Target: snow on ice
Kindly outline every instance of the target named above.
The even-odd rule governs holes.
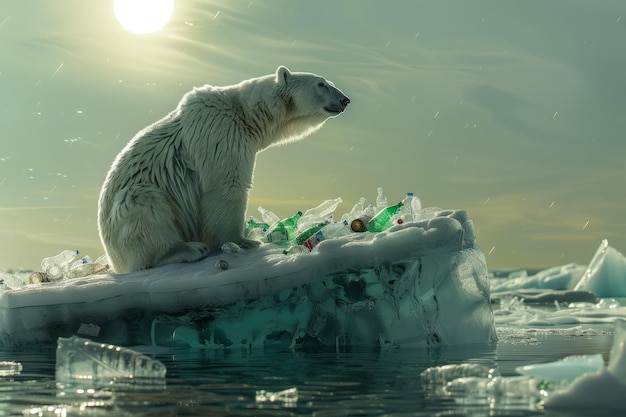
[[[446,210],[429,219],[397,224],[380,233],[355,233],[322,241],[309,253],[283,254],[283,248],[268,243],[245,254],[223,252],[197,263],[172,265],[123,275],[105,274],[33,284],[0,292],[0,340],[9,345],[37,342],[48,342],[82,332],[100,341],[125,345],[149,344],[158,345],[253,347],[275,345],[298,348],[360,346],[417,346],[489,343],[496,340],[485,258],[475,241],[473,223],[465,211]],[[215,268],[217,260],[226,261],[228,269]]]

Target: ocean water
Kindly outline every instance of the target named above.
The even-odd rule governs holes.
[[[33,346],[14,351],[0,352],[0,361],[17,361],[23,364],[22,374],[0,378],[0,415],[89,416],[285,416],[297,415],[320,416],[367,416],[494,415],[525,416],[538,415],[557,416],[570,414],[540,411],[536,399],[520,397],[510,402],[493,404],[474,398],[451,398],[432,388],[422,384],[420,373],[431,366],[460,363],[478,363],[497,368],[503,376],[514,375],[516,366],[553,361],[568,355],[602,353],[606,361],[612,342],[612,325],[598,325],[585,328],[545,329],[499,328],[499,342],[491,346],[444,347],[428,349],[361,350],[356,348],[342,353],[330,350],[310,352],[233,349],[208,349],[162,350],[151,354],[167,366],[166,384],[155,387],[137,389],[119,388],[91,393],[86,390],[58,388],[55,383],[55,346]],[[257,401],[257,391],[277,392],[297,388],[297,401]],[[600,404],[595,413],[602,412]]]

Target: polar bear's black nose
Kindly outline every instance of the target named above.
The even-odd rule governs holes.
[[[350,99],[347,97],[343,97],[345,98],[341,99],[340,103],[345,107],[350,103]]]

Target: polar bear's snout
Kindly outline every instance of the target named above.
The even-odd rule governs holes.
[[[342,113],[350,102],[350,99],[341,92],[340,90],[336,89],[336,94],[339,96],[331,104],[325,107],[325,110],[330,113],[337,114]]]

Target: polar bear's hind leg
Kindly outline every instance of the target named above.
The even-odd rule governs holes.
[[[108,222],[111,227],[106,227],[107,233],[103,235],[103,240],[106,244],[106,250],[113,268],[117,273],[121,273],[145,269],[170,263],[183,262],[192,262],[202,259],[208,255],[210,249],[202,242],[185,242],[180,235],[179,231],[175,224],[173,214],[165,196],[159,188],[151,184],[142,183],[133,185],[116,193],[113,199]]]

